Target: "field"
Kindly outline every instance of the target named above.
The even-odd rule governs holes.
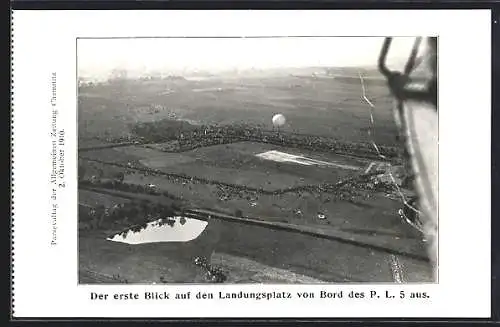
[[[296,133],[321,135],[356,142],[369,141],[368,132],[370,117],[369,106],[362,98],[362,89],[360,80],[355,69],[351,73],[354,77],[347,78],[326,76],[294,75],[284,74],[260,77],[219,78],[215,77],[205,80],[174,80],[166,79],[142,81],[138,80],[114,82],[102,85],[81,87],[79,91],[79,124],[80,146],[97,135],[106,136],[126,136],[136,123],[158,121],[164,119],[176,119],[205,124],[246,124],[271,129],[271,116],[275,113],[283,113],[287,118],[287,124],[283,130]],[[384,80],[378,79],[365,79],[366,95],[375,106],[374,117],[376,127],[375,139],[378,144],[395,145],[396,128],[392,115],[393,101]]]
[[[87,207],[95,207],[101,205],[105,207],[111,207],[117,204],[129,202],[125,199],[120,197],[115,197],[111,195],[97,194],[97,193],[81,189],[80,189],[78,193],[79,198],[78,201],[80,205]]]
[[[432,274],[426,260],[422,235],[401,220],[397,213],[403,204],[394,188],[385,182],[376,187],[369,174],[387,163],[381,158],[348,155],[306,147],[234,139],[223,135],[221,141],[185,148],[168,148],[174,143],[184,142],[183,135],[197,126],[245,126],[271,131],[270,119],[274,113],[284,113],[288,123],[280,130],[268,133],[293,133],[297,138],[320,136],[354,144],[375,142],[382,146],[399,147],[392,115],[392,101],[383,80],[365,79],[367,96],[374,105],[375,128],[370,138],[370,108],[362,97],[360,81],[355,70],[349,76],[301,75],[294,71],[294,75],[281,73],[268,76],[217,76],[202,80],[185,78],[112,81],[81,87],[79,91],[79,131],[80,157],[80,205],[110,207],[135,200],[168,206],[174,203],[183,210],[202,209],[236,220],[248,219],[259,225],[259,221],[299,230],[315,230],[318,236],[336,232],[348,236],[346,242],[370,237],[379,238],[394,253],[405,247],[414,252],[407,257],[398,254],[398,260],[411,269],[406,272],[407,281],[430,281]],[[124,224],[100,226],[80,234],[80,281],[84,283],[121,281],[134,282],[202,282],[203,270],[193,264],[193,258],[202,256],[226,270],[227,282],[276,282],[278,276],[289,276],[287,281],[393,281],[393,257],[381,251],[259,226],[248,226],[223,220],[211,221],[201,236],[187,243],[158,243],[138,245],[117,244],[104,239],[123,228]],[[161,142],[143,144],[136,141],[116,145],[117,139],[139,140],[148,132],[159,133],[153,129],[142,129],[139,137],[137,127],[145,123],[161,128]],[[261,271],[266,271],[267,277],[256,277]],[[112,143],[108,148],[91,148]]]

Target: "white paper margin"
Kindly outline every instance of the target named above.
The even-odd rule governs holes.
[[[324,11],[171,11],[15,11],[13,15],[14,33],[14,104],[14,224],[15,255],[14,270],[14,317],[490,317],[490,102],[491,97],[490,10],[358,11]],[[252,35],[392,36],[439,35],[439,39],[440,191],[440,283],[436,285],[347,285],[301,286],[249,285],[143,286],[122,285],[112,286],[77,286],[77,210],[76,65],[75,38],[97,36],[248,36]],[[158,301],[90,301],[89,292],[142,292],[146,289],[157,291],[259,291],[356,290],[427,291],[432,299],[423,301],[304,300],[244,301],[228,300],[166,302]],[[59,247],[50,247],[51,232],[48,201],[50,189],[48,173],[51,165],[50,149],[50,75],[55,71],[58,76],[59,125],[64,127],[67,133],[66,160],[67,190],[61,194],[58,227]]]

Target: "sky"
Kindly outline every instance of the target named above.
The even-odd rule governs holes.
[[[77,51],[79,76],[88,76],[108,74],[114,69],[125,69],[136,72],[159,71],[166,73],[186,72],[200,70],[214,73],[229,70],[259,69],[289,67],[304,67],[375,66],[383,41],[383,37],[321,37],[299,38],[155,38],[133,39],[79,39]],[[409,55],[414,39],[413,37],[398,37],[393,40],[388,56],[388,63],[400,64]]]

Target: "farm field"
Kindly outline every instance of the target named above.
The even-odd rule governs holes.
[[[111,195],[97,194],[93,192],[81,189],[78,193],[79,198],[78,199],[79,204],[90,207],[95,207],[99,205],[103,205],[105,207],[111,207],[117,204],[130,202],[122,197],[116,197]]]
[[[223,268],[229,282],[244,283],[261,282],[288,283],[292,280],[299,283],[307,283],[372,282],[391,282],[391,255],[369,247],[354,246],[345,243],[322,239],[260,227],[210,220],[208,225],[199,237],[192,241],[184,243],[166,242],[134,245],[105,241],[109,233],[82,233],[80,240],[80,283],[97,282],[89,277],[89,272],[99,272],[99,277],[114,276],[116,282],[141,283],[179,283],[206,282],[203,271],[193,264],[193,258],[202,256],[210,259],[213,264]],[[399,261],[404,264],[406,282],[432,282],[432,272],[422,259],[411,258],[399,255]],[[96,257],[95,248],[104,255]],[[368,231],[360,229],[359,233]]]
[[[217,180],[223,182],[249,186],[255,188],[281,189],[309,183],[330,182],[337,182],[340,177],[345,177],[365,169],[368,163],[353,158],[331,155],[313,155],[304,157],[319,161],[322,165],[299,164],[292,162],[281,162],[260,157],[258,156],[272,151],[281,154],[303,155],[303,152],[288,148],[244,142],[225,145],[218,145],[204,148],[196,149],[178,154],[174,153],[165,153],[137,146],[113,149],[113,156],[116,151],[121,152],[117,159],[123,154],[134,160],[138,160],[141,165],[153,169],[157,169],[169,173],[183,174],[196,177]],[[108,156],[104,154],[98,158],[104,158]],[[107,152],[106,149],[99,152]]]
[[[219,78],[215,77],[205,80],[153,80],[147,81],[133,80],[81,87],[79,91],[79,120],[80,146],[97,136],[124,136],[130,134],[134,125],[140,122],[151,122],[167,119],[185,120],[194,123],[226,125],[231,124],[246,124],[271,129],[270,115],[279,112],[287,116],[287,124],[283,131],[296,133],[321,135],[353,142],[369,141],[368,130],[370,119],[370,108],[362,98],[362,88],[359,78],[337,78],[305,75],[301,76],[282,74],[277,76],[261,77],[250,77],[240,76],[236,79]],[[365,79],[366,94],[375,107],[373,114],[376,127],[375,136],[376,143],[388,145],[395,145],[396,128],[392,115],[393,101],[384,80],[378,79]],[[353,69],[352,74],[357,77],[357,71]],[[165,93],[166,88],[172,92]]]

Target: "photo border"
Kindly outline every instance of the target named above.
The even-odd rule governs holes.
[[[206,319],[198,318],[174,318],[170,319],[156,318],[141,319],[119,318],[77,318],[73,319],[63,318],[14,318],[13,320],[17,321],[16,325],[23,321],[39,321],[73,321],[77,320],[81,322],[88,321],[125,321],[134,322],[147,320],[153,322],[153,321],[188,322],[200,323],[202,321],[223,323],[228,322],[230,326],[232,322],[246,322],[262,323],[265,325],[273,324],[274,325],[292,322],[301,322],[307,324],[321,322],[329,322],[358,323],[380,321],[380,319],[364,318],[355,318],[355,320],[347,320],[340,318],[299,318],[265,318],[210,318]],[[498,55],[500,53],[499,46],[499,29],[496,20],[492,25],[492,40],[493,44],[492,67],[492,108],[498,108],[498,94],[493,92],[498,85],[499,72]],[[405,319],[390,319],[384,321],[389,322],[404,324],[411,321],[433,321],[431,322],[460,321],[468,322],[489,321],[481,318],[464,320],[459,318],[447,319],[438,319],[409,318]],[[492,255],[493,263],[498,263],[498,255],[496,249],[498,249],[498,236],[499,224],[497,220],[492,219]],[[30,9],[41,8],[48,9],[45,4],[49,1],[27,2],[16,0],[13,7],[20,9]],[[469,4],[459,3],[450,5],[437,5],[437,7],[445,9],[464,8],[470,9],[485,8],[493,8],[491,4],[487,5],[479,3]],[[492,265],[493,284],[492,285],[492,300],[498,299],[499,294],[499,290],[496,279],[500,267]],[[66,9],[81,9],[86,6],[90,9],[89,7],[96,6],[102,8],[103,4],[97,5],[86,2],[69,1],[78,7],[72,6]],[[494,169],[492,171],[492,196],[498,195],[498,175]],[[498,135],[494,128],[492,128],[492,151],[498,152]],[[493,125],[498,123],[498,115],[496,110],[492,110]],[[396,5],[396,7],[407,9],[412,7],[415,8],[423,5],[413,4],[415,5]],[[496,202],[492,200],[492,213],[498,212]],[[151,9],[155,8],[160,9],[158,3],[148,2]],[[327,9],[328,5],[315,3],[322,9]],[[498,311],[493,305],[492,309],[495,314],[496,311],[495,319],[498,319]],[[492,163],[494,168],[496,162],[496,155],[492,155]],[[61,9],[69,4],[55,4]],[[137,6],[137,2],[133,5],[130,3],[126,4],[122,3],[123,6]],[[498,9],[495,9],[493,17],[498,17]],[[385,5],[379,4],[376,9],[383,9]],[[12,238],[12,229],[9,228],[10,233]],[[116,4],[120,5],[117,1],[110,5]],[[110,3],[104,5],[109,7]],[[492,304],[497,303],[494,300]],[[493,217],[498,216],[493,214]]]

